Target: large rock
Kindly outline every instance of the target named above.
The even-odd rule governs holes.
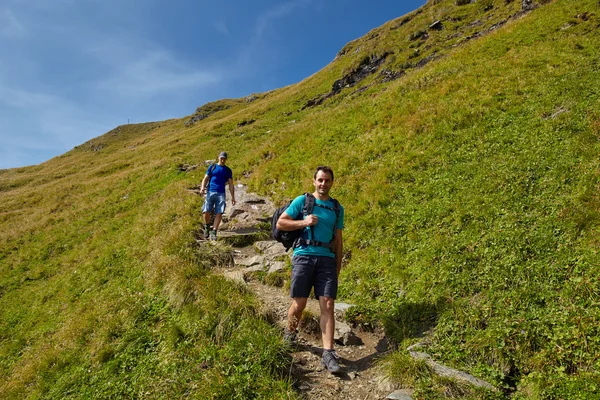
[[[269,268],[268,273],[270,274],[275,272],[280,271],[284,269],[286,265],[286,263],[281,261],[273,261],[268,264]]]
[[[464,372],[445,366],[434,361],[429,354],[422,352],[414,351],[415,346],[412,346],[408,349],[410,356],[417,360],[422,360],[438,375],[447,378],[468,383],[475,386],[491,390],[495,390],[494,386],[489,383]]]
[[[362,345],[363,343],[361,339],[353,332],[349,325],[343,322],[335,321],[335,328],[334,339],[336,342],[345,346],[349,346]]]
[[[263,256],[257,255],[256,256],[249,258],[238,260],[236,260],[236,264],[242,266],[249,267],[258,265],[263,266],[265,262],[265,258]]]
[[[266,259],[270,260],[274,260],[278,258],[287,256],[287,252],[282,244],[276,241],[272,240],[265,241],[259,241],[254,243],[254,245],[262,254]]]

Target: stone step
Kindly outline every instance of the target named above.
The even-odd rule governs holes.
[[[270,232],[262,229],[254,228],[244,228],[239,230],[221,231],[219,233],[219,240],[229,244],[234,247],[243,247],[251,245],[256,242],[261,241],[266,239],[270,237]]]

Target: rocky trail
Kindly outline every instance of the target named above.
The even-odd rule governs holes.
[[[383,333],[357,331],[344,322],[344,312],[351,306],[339,298],[336,307],[336,351],[340,357],[341,373],[334,375],[325,370],[320,363],[322,350],[320,331],[318,322],[319,310],[318,302],[312,297],[308,304],[300,324],[298,345],[291,349],[292,364],[290,372],[295,387],[302,397],[308,399],[397,399],[406,400],[411,399],[411,392],[407,390],[395,390],[377,366],[377,360],[388,351],[387,341]],[[289,256],[281,244],[270,239],[270,219],[276,207],[267,199],[247,192],[244,185],[236,185],[236,205],[232,206],[229,198],[217,242],[199,241],[199,245],[214,245],[229,244],[233,250],[227,267],[220,268],[217,272],[251,289],[262,302],[264,308],[263,313],[283,330],[286,323],[288,309],[290,302],[289,293],[283,288],[263,284],[257,277],[280,273],[288,267]]]

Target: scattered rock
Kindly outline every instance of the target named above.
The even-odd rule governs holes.
[[[256,121],[253,119],[249,119],[251,120],[243,120],[238,123],[237,126],[240,127],[247,125],[253,124]]]
[[[567,112],[568,110],[561,106],[556,109],[556,111],[549,116],[544,119],[554,119],[561,114]]]
[[[179,164],[177,167],[178,170],[182,172],[189,172],[194,170],[198,168],[198,164],[191,165],[189,164]]]
[[[441,21],[439,20],[438,20],[434,22],[429,26],[430,31],[431,30],[441,30],[443,29],[443,25]]]
[[[393,400],[412,400],[412,397],[413,391],[408,389],[400,389],[402,390],[397,390],[389,394],[386,398],[386,399]]]

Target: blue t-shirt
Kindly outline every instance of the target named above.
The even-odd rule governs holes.
[[[225,193],[226,185],[230,178],[232,180],[232,171],[229,167],[225,166],[221,166],[217,164],[214,164],[214,168],[212,174],[208,187],[208,191],[210,192]],[[206,175],[210,175],[210,169],[213,168],[211,164],[207,170]]]
[[[344,225],[344,209],[340,204],[340,211],[336,227],[336,215],[335,211],[318,206],[323,205],[334,209],[334,202],[330,200],[322,201],[315,198],[315,205],[312,212],[318,217],[318,223],[311,228],[315,238],[310,237],[310,228],[305,228],[302,234],[303,238],[327,243],[332,241],[333,235],[336,229],[343,229]],[[302,245],[294,249],[294,255],[306,255],[336,257],[330,249],[320,246],[310,246]],[[302,211],[304,206],[305,196],[301,195],[293,200],[286,212],[291,218],[297,220],[304,219]]]

